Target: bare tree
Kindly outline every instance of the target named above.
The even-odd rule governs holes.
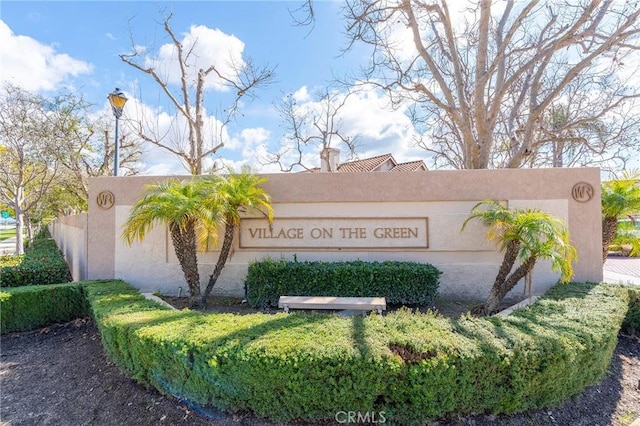
[[[180,71],[180,90],[175,92],[171,90],[168,77],[154,66],[154,62],[142,50],[138,48],[132,38],[132,53],[119,55],[123,62],[152,77],[175,110],[172,126],[174,132],[181,132],[179,123],[183,121],[186,128],[186,144],[182,143],[180,135],[176,137],[166,134],[161,134],[157,127],[141,121],[136,125],[138,136],[143,140],[166,150],[179,157],[187,166],[191,174],[201,174],[203,170],[203,160],[224,146],[223,130],[238,111],[240,99],[251,95],[257,89],[274,81],[274,69],[267,66],[257,67],[249,60],[239,62],[231,60],[231,72],[228,73],[214,65],[203,68],[198,68],[193,81],[190,72],[196,65],[196,55],[194,49],[198,41],[186,46],[177,38],[170,25],[171,14],[164,20],[164,30],[172,41]],[[205,129],[205,118],[206,112],[204,104],[206,79],[213,76],[218,79],[224,87],[234,92],[232,103],[221,110],[217,119],[217,129]]]
[[[288,10],[293,21],[296,26],[311,26],[311,31],[315,24],[315,9],[314,5],[313,0],[304,0],[300,6],[299,4],[296,8]]]
[[[109,176],[113,175],[113,170],[115,145],[111,131],[113,127],[113,120],[111,114],[101,113],[94,117],[79,112],[68,119],[73,122],[68,124],[67,149],[67,155],[60,160],[66,174],[69,191],[77,191],[79,196],[85,200],[88,199],[88,177]],[[121,133],[119,139],[119,168],[123,175],[135,175],[139,173],[140,160],[144,151],[141,141],[125,129]]]
[[[279,150],[267,154],[264,164],[276,164],[280,167],[281,171],[290,172],[297,168],[309,170],[315,165],[305,164],[305,155],[308,151],[326,153],[329,148],[334,148],[339,144],[347,148],[349,152],[349,158],[355,157],[357,145],[358,135],[349,136],[344,133],[342,127],[343,121],[339,113],[346,103],[350,93],[342,93],[325,89],[320,95],[315,102],[310,102],[300,105],[292,94],[286,95],[277,108],[284,122],[286,133],[285,137],[287,141]]]
[[[62,155],[64,134],[61,124],[65,116],[73,111],[74,104],[67,104],[61,99],[51,101],[6,83],[0,98],[0,201],[15,210],[17,235],[16,252],[21,255],[24,251],[24,243],[22,230],[26,223],[31,235],[30,213],[35,210],[49,189],[55,184],[55,180],[60,170],[60,159]]]
[[[528,165],[553,165],[553,158],[543,159],[554,149],[566,156],[571,147],[571,163],[585,164],[606,154],[625,160],[625,145],[631,142],[630,135],[638,130],[637,119],[616,125],[617,118],[628,114],[640,94],[627,82],[638,70],[637,61],[640,7],[637,2],[619,2],[611,0],[549,1],[534,0],[525,2],[509,0],[493,5],[491,0],[471,1],[465,11],[451,10],[446,0],[347,0],[345,10],[351,43],[365,43],[373,48],[372,59],[366,71],[368,82],[386,91],[396,104],[412,103],[412,118],[422,136],[418,144],[434,155],[436,166],[464,168],[517,167]],[[559,127],[546,126],[545,121],[562,104],[569,106]],[[595,123],[609,128],[585,130]],[[601,135],[610,135],[604,144]]]

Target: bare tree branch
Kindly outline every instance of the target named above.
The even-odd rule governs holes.
[[[288,142],[277,150],[268,153],[262,164],[277,164],[282,172],[290,172],[296,169],[310,170],[317,166],[310,164],[304,158],[309,152],[320,153],[327,149],[338,145],[346,147],[349,152],[349,158],[353,158],[356,154],[358,135],[348,136],[343,133],[340,112],[345,105],[351,93],[344,94],[326,89],[319,96],[316,102],[309,102],[305,105],[300,106],[292,94],[287,95],[277,107],[278,111],[283,119],[287,133],[285,137]]]
[[[170,23],[172,17],[170,13],[163,23],[164,30],[168,35],[176,52],[180,73],[180,96],[178,97],[172,92],[168,78],[163,78],[157,69],[148,65],[154,63],[148,56],[144,55],[137,49],[132,37],[132,53],[119,55],[122,61],[151,77],[176,110],[173,125],[177,126],[179,119],[185,122],[187,136],[186,147],[180,137],[175,138],[160,134],[159,125],[150,126],[141,119],[135,126],[139,138],[179,157],[186,165],[191,174],[202,174],[204,160],[224,146],[223,130],[238,111],[240,100],[246,96],[253,96],[253,92],[274,82],[275,70],[267,66],[260,68],[247,59],[240,63],[231,62],[230,71],[223,71],[214,65],[198,68],[195,74],[195,81],[191,78],[194,73],[197,40],[185,47],[175,34]],[[216,119],[221,123],[218,133],[209,133],[205,131],[205,103],[206,80],[213,73],[227,89],[233,90],[236,95],[231,105],[223,110]]]
[[[608,143],[606,148],[617,161],[631,154],[625,148],[631,136],[639,130],[638,123],[625,113],[636,104],[639,92],[636,85],[629,84],[622,75],[638,73],[640,42],[640,6],[635,2],[620,2],[601,0],[550,2],[542,0],[519,2],[508,0],[495,7],[490,0],[471,1],[467,10],[462,10],[459,3],[442,0],[347,0],[344,10],[350,45],[365,44],[372,48],[372,58],[364,73],[370,85],[386,90],[395,106],[413,105],[411,119],[423,133],[415,142],[433,155],[435,167],[477,168],[500,167],[519,167],[545,163],[548,153],[561,146],[566,157],[570,146],[573,165],[602,160],[601,140],[583,125],[601,121],[614,135],[623,129],[627,136]],[[554,105],[567,102],[570,97],[581,106],[572,109],[562,129],[549,130],[544,123]],[[628,126],[610,126],[612,117],[629,119]],[[568,164],[556,158],[555,164]],[[409,34],[412,42],[404,42]]]

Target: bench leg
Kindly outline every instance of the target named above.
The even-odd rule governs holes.
[[[289,306],[285,304],[284,307],[284,311],[285,313],[289,313]]]
[[[377,307],[377,313],[380,315],[382,315],[382,309],[381,307]]]

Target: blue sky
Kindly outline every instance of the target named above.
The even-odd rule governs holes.
[[[266,154],[281,149],[286,131],[283,121],[274,107],[286,93],[295,93],[299,104],[311,110],[318,108],[315,95],[337,76],[355,75],[367,59],[367,52],[359,47],[341,55],[347,41],[343,33],[344,22],[340,17],[342,2],[320,1],[315,2],[316,20],[314,28],[295,26],[290,13],[300,6],[301,2],[261,1],[186,1],[182,2],[126,1],[101,2],[97,1],[67,2],[3,1],[0,5],[0,21],[2,73],[1,79],[20,84],[30,90],[51,95],[64,88],[78,92],[98,110],[108,109],[106,95],[116,87],[121,88],[134,102],[128,101],[124,115],[131,117],[163,107],[158,87],[150,77],[121,61],[118,55],[132,51],[131,36],[136,44],[152,52],[170,41],[161,24],[168,13],[172,13],[171,28],[179,38],[198,33],[209,40],[220,38],[213,50],[228,42],[244,61],[249,57],[256,65],[269,65],[276,68],[276,82],[256,93],[257,98],[243,102],[238,117],[225,129],[225,147],[217,153],[217,158],[234,167],[247,163],[264,172],[277,171],[276,166],[264,166]],[[425,152],[412,146],[410,124],[402,111],[393,112],[385,108],[385,100],[371,91],[352,97],[345,107],[341,121],[345,134],[360,135],[360,158],[391,152],[400,160],[412,160],[425,157]],[[185,170],[169,152],[152,149],[145,155],[144,174],[180,173]],[[228,94],[212,89],[206,92],[206,106],[214,119],[214,108],[228,104]],[[306,165],[317,166],[319,161],[318,147],[314,147],[305,154]]]
[[[337,76],[345,80],[358,75],[371,53],[359,44],[342,55],[347,44],[341,10],[343,1],[314,0],[316,18],[314,28],[296,26],[290,13],[301,6],[303,2],[267,1],[75,1],[4,1],[0,2],[0,82],[10,81],[32,91],[51,96],[62,90],[73,90],[93,105],[94,113],[112,117],[106,97],[115,87],[121,88],[130,99],[124,109],[123,131],[136,134],[128,125],[139,120],[157,123],[157,133],[176,143],[186,138],[172,130],[171,111],[157,84],[147,75],[124,63],[118,55],[132,52],[132,38],[137,49],[143,49],[162,65],[169,64],[167,74],[175,79],[179,74],[170,70],[171,61],[159,53],[171,43],[162,26],[165,17],[172,12],[171,27],[178,38],[188,46],[188,40],[198,39],[198,65],[221,64],[231,56],[242,61],[250,59],[256,64],[275,67],[276,83],[256,92],[257,98],[243,101],[236,119],[219,133],[220,114],[215,110],[229,106],[230,93],[213,85],[205,93],[207,139],[213,144],[220,135],[225,145],[205,165],[224,164],[236,169],[247,163],[259,172],[278,172],[279,166],[266,164],[270,154],[283,151],[290,142],[284,120],[275,107],[286,94],[293,94],[301,114],[317,114],[322,108],[316,97]],[[431,165],[426,152],[413,144],[414,130],[404,110],[390,110],[387,99],[370,88],[351,94],[339,114],[339,125],[344,135],[357,138],[359,159],[392,152],[398,161],[424,160]],[[183,173],[187,170],[173,154],[148,145],[140,167],[143,174],[166,174]],[[320,146],[314,145],[305,150],[302,160],[307,167],[318,167]],[[295,161],[295,151],[291,150],[282,156],[284,167]],[[338,101],[343,100],[348,88],[340,87],[333,92]],[[347,160],[348,148],[335,142],[332,146],[342,150],[341,161]],[[640,167],[637,155],[630,167]]]

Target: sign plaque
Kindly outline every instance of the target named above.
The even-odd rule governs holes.
[[[106,210],[110,209],[114,205],[115,201],[115,197],[113,193],[110,191],[102,191],[97,195],[96,200],[97,204],[101,209]]]
[[[276,218],[271,225],[264,219],[251,218],[243,219],[240,225],[240,248],[247,249],[338,249],[386,249],[403,248],[424,249],[428,248],[428,221],[426,217],[416,218],[407,217],[393,218],[367,218],[359,217],[347,218]]]
[[[572,197],[575,201],[583,203],[590,201],[593,197],[595,192],[593,186],[586,182],[579,182],[573,186],[572,191]]]

